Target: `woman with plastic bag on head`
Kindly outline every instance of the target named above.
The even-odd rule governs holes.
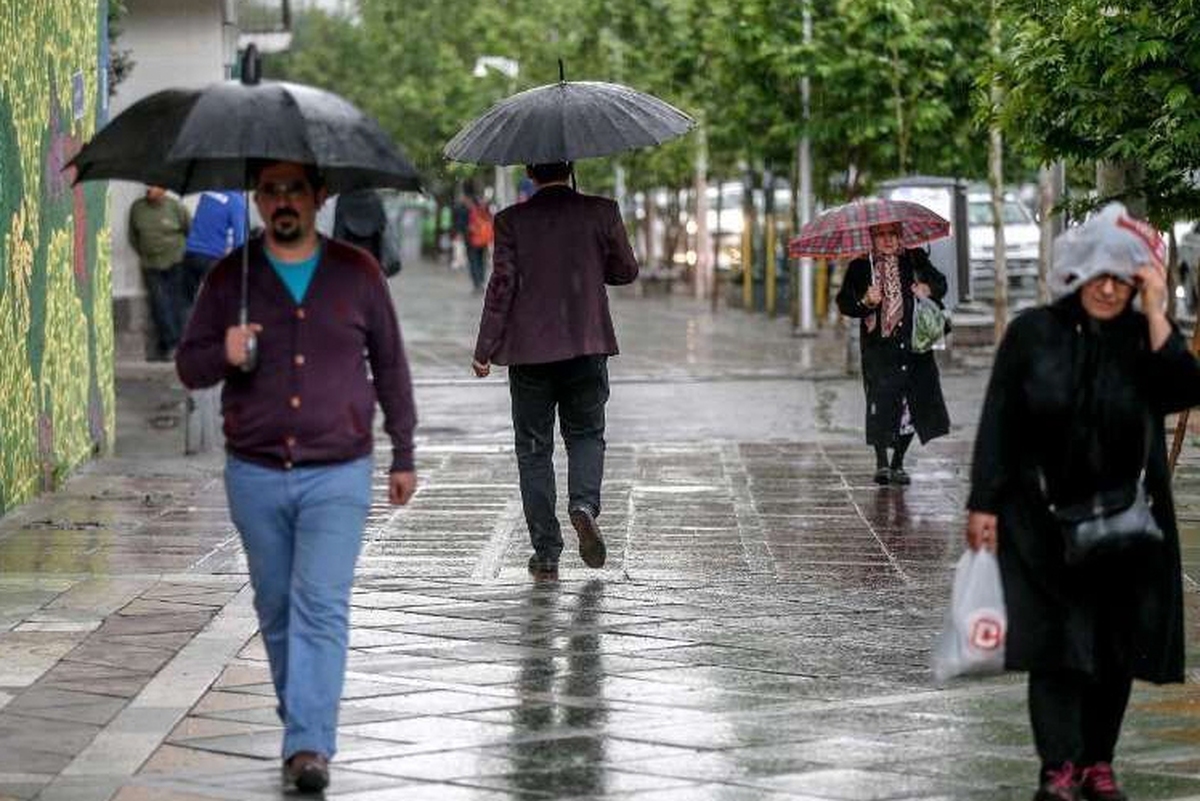
[[[869,258],[858,258],[849,263],[836,303],[843,316],[861,319],[862,374],[866,396],[866,442],[875,448],[876,460],[875,483],[907,485],[911,479],[904,467],[904,457],[915,434],[924,443],[949,432],[949,418],[942,393],[938,369],[932,353],[919,345],[914,349],[914,325],[921,307],[937,311],[947,288],[945,276],[932,265],[926,252],[918,248],[903,249],[896,224],[884,224],[871,227],[872,252]],[[929,325],[918,326],[918,333],[928,335]]]
[[[997,352],[974,449],[966,535],[969,547],[998,551],[1009,623],[1005,661],[1007,669],[1029,671],[1029,704],[1033,736],[1041,764],[1036,800],[1125,800],[1111,765],[1133,678],[1159,683],[1184,681],[1184,638],[1180,555],[1164,438],[1164,415],[1200,403],[1200,366],[1165,314],[1167,300],[1162,240],[1152,227],[1131,217],[1115,202],[1087,222],[1062,234],[1054,243],[1053,303],[1025,312],[1012,322]]]

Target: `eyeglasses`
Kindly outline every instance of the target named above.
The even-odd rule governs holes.
[[[306,181],[300,180],[272,182],[260,184],[256,189],[256,194],[267,199],[276,200],[286,199],[291,200],[297,200],[308,194],[310,189]]]

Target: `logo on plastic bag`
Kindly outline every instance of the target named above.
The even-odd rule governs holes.
[[[970,615],[967,621],[968,643],[970,647],[982,652],[993,652],[1002,648],[1005,640],[1006,619],[1003,613],[992,609],[982,608]]]

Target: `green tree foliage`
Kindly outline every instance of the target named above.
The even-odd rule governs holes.
[[[443,0],[437,3],[361,0],[357,21],[312,11],[297,15],[292,53],[268,66],[272,73],[333,88],[362,106],[396,136],[426,175],[448,184],[460,169],[444,165],[440,150],[461,126],[507,93],[557,80],[557,60],[565,60],[568,79],[614,80],[653,93],[705,121],[713,176],[733,177],[742,165],[786,175],[794,163],[797,140],[804,131],[799,89],[800,77],[809,75],[813,89],[812,135],[818,192],[831,201],[866,191],[874,181],[911,171],[983,175],[984,151],[981,133],[972,127],[971,89],[986,42],[986,25],[967,0],[813,0],[813,44],[805,46],[799,0],[524,0]],[[696,141],[689,137],[663,147],[622,156],[632,189],[690,184]],[[521,72],[515,81],[495,73],[474,77],[475,59],[486,54],[519,60]],[[587,186],[603,186],[611,178],[611,162],[581,165]]]
[[[1137,164],[1144,177],[1140,185],[1130,187],[1128,194],[1144,194],[1151,219],[1161,224],[1180,216],[1200,217],[1200,190],[1196,182],[1200,166],[1200,2],[1186,0],[1002,0],[1014,37],[1000,70],[1009,92],[1002,113],[1006,131],[1030,152],[1047,162],[1062,158],[1076,163],[1097,160]]]

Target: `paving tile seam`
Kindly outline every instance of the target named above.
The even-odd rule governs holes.
[[[751,477],[739,445],[735,443],[723,443],[720,448],[720,462],[725,486],[732,497],[737,534],[742,556],[753,574],[767,574],[777,581],[779,577],[778,566],[771,549],[761,515],[750,488]]]
[[[211,686],[233,656],[256,631],[257,621],[252,608],[250,587],[246,585],[168,662],[162,667],[116,717],[112,719],[70,763],[47,789],[52,799],[58,782],[70,783],[82,777],[106,777],[122,780],[132,776],[145,761],[165,740],[170,731]],[[107,799],[112,793],[104,794],[104,787],[97,785],[95,794],[70,796],[75,801]]]
[[[854,495],[854,489],[843,470],[837,466],[825,447],[821,445],[819,450],[829,468],[840,476],[847,499],[867,529],[875,539],[891,566],[906,585],[911,585],[912,580],[873,526]]]
[[[506,555],[515,540],[518,526],[523,519],[522,506],[519,500],[510,496],[506,501],[502,512],[497,515],[486,542],[480,549],[474,565],[471,570],[472,579],[489,583],[495,581],[499,575]]]

